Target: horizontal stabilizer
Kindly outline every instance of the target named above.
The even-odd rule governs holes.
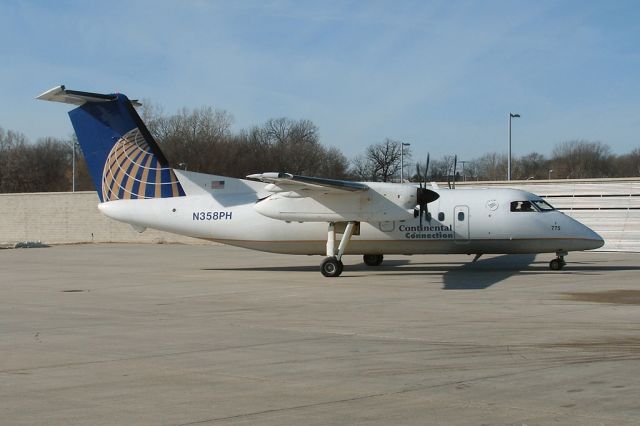
[[[36,99],[41,100],[51,101],[72,104],[80,106],[88,102],[105,102],[117,100],[117,94],[103,94],[79,91],[71,90],[66,89],[64,85],[60,85],[49,90],[36,97]],[[131,100],[131,103],[135,106],[142,106],[137,100]]]

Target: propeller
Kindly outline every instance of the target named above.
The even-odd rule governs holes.
[[[430,190],[426,188],[426,174],[428,170],[429,164],[429,154],[426,162],[425,179],[423,184],[423,181],[419,163],[416,164],[417,174],[419,182],[419,186],[416,190],[416,197],[417,203],[419,207],[418,211],[414,211],[414,217],[419,215],[420,221],[420,226],[422,226],[423,217],[428,211],[428,203],[436,200],[439,198],[439,194],[434,191]]]

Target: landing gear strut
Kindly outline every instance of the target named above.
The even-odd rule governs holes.
[[[364,256],[363,254],[363,259],[364,263],[368,266],[379,266],[383,261],[383,255],[381,254],[365,254]]]
[[[562,269],[566,264],[564,260],[564,255],[565,257],[568,253],[565,251],[558,251],[557,253],[556,251],[557,258],[550,261],[549,266],[551,270],[557,271]]]
[[[356,222],[348,222],[345,230],[339,244],[337,254],[335,254],[335,224],[331,221],[328,226],[328,233],[326,251],[327,256],[321,264],[321,273],[326,277],[336,277],[340,276],[343,270],[344,266],[341,260],[342,257],[353,233]]]

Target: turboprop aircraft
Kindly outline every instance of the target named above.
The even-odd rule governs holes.
[[[539,253],[556,253],[548,266],[557,271],[565,266],[564,256],[570,251],[595,249],[603,245],[603,239],[589,228],[559,211],[535,194],[515,189],[447,189],[411,183],[356,182],[295,175],[284,172],[255,173],[242,179],[172,169],[135,109],[139,104],[122,94],[102,94],[77,91],[58,86],[40,95],[36,99],[69,103],[77,106],[69,115],[100,199],[99,210],[108,217],[130,224],[140,232],[150,228],[262,251],[289,254],[324,255],[320,270],[325,277],[338,277],[343,271],[342,256],[350,254],[363,255],[364,264],[374,267],[382,263],[384,254],[419,254],[442,253],[475,254],[474,261],[483,254]]]

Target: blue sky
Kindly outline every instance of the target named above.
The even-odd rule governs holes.
[[[246,128],[274,117],[312,120],[319,128],[323,144],[340,148],[350,158],[365,151],[366,146],[388,137],[411,143],[415,159],[456,153],[464,161],[492,151],[507,152],[509,111],[523,115],[513,123],[513,151],[516,156],[535,151],[549,155],[557,142],[574,139],[596,140],[609,144],[616,154],[626,153],[640,145],[640,1],[157,1],[107,1],[4,1],[0,3],[0,127],[23,132],[32,140],[45,136],[68,137],[72,132],[65,105],[34,101],[36,95],[60,83],[77,90],[125,93],[133,98],[148,99],[162,106],[166,113],[209,104],[233,114],[235,129]]]

